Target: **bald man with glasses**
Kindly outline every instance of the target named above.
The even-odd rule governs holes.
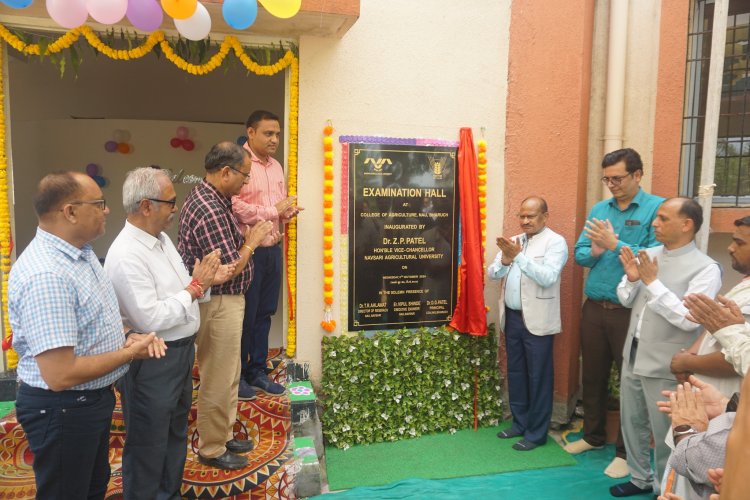
[[[619,258],[621,249],[627,246],[636,254],[641,249],[658,245],[652,224],[663,198],[646,193],[640,186],[643,175],[643,165],[639,154],[630,147],[607,153],[602,160],[602,181],[613,196],[594,205],[587,219],[584,229],[575,246],[575,262],[590,269],[585,286],[586,299],[582,309],[581,332],[584,433],[583,439],[568,444],[565,448],[569,453],[575,454],[603,447],[606,441],[606,419],[610,371],[613,360],[621,373],[624,346],[630,319],[630,310],[621,305],[616,289],[625,271]],[[628,470],[622,431],[618,429],[615,458],[604,471],[606,475],[617,478],[627,476]]]

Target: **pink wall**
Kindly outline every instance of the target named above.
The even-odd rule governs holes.
[[[569,405],[578,388],[579,327],[583,272],[573,261],[573,247],[585,219],[588,126],[594,4],[594,0],[574,0],[567,2],[551,2],[547,0],[525,0],[512,3],[510,36],[505,165],[505,204],[504,235],[519,233],[516,214],[523,199],[530,195],[540,195],[548,201],[550,213],[549,226],[565,237],[569,244],[570,257],[562,276],[562,310],[563,332],[555,338],[555,409],[561,410],[560,404]]]

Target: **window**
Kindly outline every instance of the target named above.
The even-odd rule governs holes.
[[[750,0],[730,0],[727,29],[714,181],[716,185],[713,203],[717,206],[750,206],[750,56],[748,48],[750,20]],[[701,172],[704,125],[714,6],[712,0],[694,0],[689,22],[685,106],[683,117],[681,164],[681,193],[692,197],[697,195]]]

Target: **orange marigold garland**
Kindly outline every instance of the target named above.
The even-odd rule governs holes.
[[[333,302],[333,276],[334,272],[333,263],[333,187],[334,183],[333,164],[333,128],[329,120],[323,131],[324,169],[323,197],[324,203],[323,234],[323,285],[324,307],[323,320],[320,324],[322,328],[328,332],[333,332],[336,327],[336,322],[333,318],[332,306]]]
[[[299,66],[298,59],[292,55],[289,66],[290,70],[289,76],[290,80],[289,103],[289,134],[288,169],[288,195],[297,197],[298,189],[297,179],[298,169],[298,125],[299,111],[298,107],[299,101]],[[287,345],[286,352],[288,357],[294,357],[296,353],[296,341],[297,337],[296,320],[297,252],[297,221],[295,217],[287,226],[286,230],[287,246],[287,253],[286,257],[287,265],[288,305]]]
[[[487,213],[486,204],[487,164],[486,154],[487,148],[487,144],[484,138],[484,126],[482,129],[482,138],[478,142],[478,154],[477,158],[478,172],[478,195],[481,233],[482,251],[482,262],[484,262],[486,245],[486,223]],[[485,306],[486,311],[489,311],[489,307]]]

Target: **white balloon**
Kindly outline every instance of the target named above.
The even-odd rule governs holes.
[[[86,0],[86,6],[89,13],[93,19],[103,24],[109,25],[114,24],[123,19],[126,13],[128,1],[126,0]]]
[[[85,4],[85,0],[47,0],[46,3],[47,10],[51,18],[62,27],[70,29],[78,27],[85,23],[88,17],[88,13]]]
[[[174,23],[179,33],[187,39],[197,41],[205,39],[209,34],[211,30],[211,18],[206,8],[199,2],[197,5],[196,11],[191,17],[182,20],[178,19],[174,19]]]

